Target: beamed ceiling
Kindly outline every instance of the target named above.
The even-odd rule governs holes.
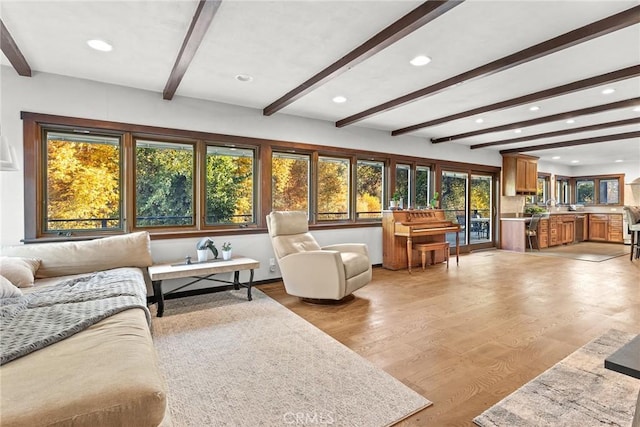
[[[463,144],[471,149],[527,153],[558,164],[573,165],[572,160],[579,160],[581,165],[607,164],[618,160],[640,164],[640,2],[607,0],[513,1],[335,1],[303,0],[253,1],[244,0],[202,1],[26,1],[3,0],[1,5],[3,65],[11,65],[24,79],[41,71],[149,90],[170,102],[176,96],[192,97],[260,109],[265,116],[286,114],[330,121],[340,128],[359,126],[387,131],[398,141],[389,151],[399,151],[407,135],[422,138],[429,144]],[[114,48],[109,54],[95,51],[86,46],[87,39],[106,39]],[[419,68],[408,64],[417,54],[429,56],[432,62]],[[234,77],[241,74],[253,76],[252,82],[241,82]],[[348,100],[338,105],[331,100],[340,94]],[[606,95],[601,92],[611,87],[615,92]]]

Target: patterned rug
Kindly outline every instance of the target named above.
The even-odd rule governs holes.
[[[583,261],[600,262],[626,255],[628,258],[630,249],[629,246],[620,244],[589,242],[583,242],[564,246],[557,246],[547,249],[528,251],[525,253],[531,255],[566,258]]]
[[[153,338],[168,387],[170,416],[175,427],[192,426],[266,426],[303,425],[360,426],[366,427],[389,426],[430,405],[429,401],[255,288],[252,302],[246,301],[246,290],[222,292],[167,301],[163,318],[153,317]]]
[[[610,329],[606,334],[587,344],[487,410],[473,420],[476,425],[483,427],[495,426],[508,427],[573,426],[577,427],[590,426],[631,426],[640,387],[640,381],[619,373],[604,368],[604,359],[625,344],[633,339],[635,335]]]

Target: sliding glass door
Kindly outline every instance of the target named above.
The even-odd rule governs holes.
[[[456,222],[462,227],[459,233],[459,244],[464,247],[467,243],[466,233],[467,217],[467,202],[468,174],[464,172],[447,171],[443,170],[441,182],[441,207],[444,211],[446,219]],[[453,248],[456,242],[455,233],[447,233],[447,240]]]
[[[440,208],[444,210],[446,219],[456,222],[462,227],[459,233],[459,243],[462,248],[474,245],[480,247],[488,247],[493,245],[494,227],[495,219],[494,214],[494,195],[493,191],[494,183],[494,177],[490,174],[467,171],[441,170],[441,203]],[[447,233],[447,240],[453,248],[456,242],[455,233]]]

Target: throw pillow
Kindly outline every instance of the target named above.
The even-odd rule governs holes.
[[[34,282],[35,273],[39,267],[41,262],[39,259],[32,258],[12,257],[2,256],[0,259],[0,273],[14,285],[18,287],[29,287],[33,286]]]
[[[11,283],[8,279],[1,275],[0,276],[0,298],[6,298],[18,296],[22,295],[22,291]]]

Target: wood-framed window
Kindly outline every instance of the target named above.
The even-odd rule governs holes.
[[[624,175],[603,175],[600,176],[573,177],[572,181],[573,193],[575,197],[573,201],[578,204],[589,205],[624,205],[623,191]]]
[[[25,162],[24,175],[25,242],[47,239],[82,239],[147,229],[154,238],[177,238],[218,234],[242,234],[266,231],[265,216],[272,210],[303,210],[309,213],[310,228],[367,227],[381,222],[382,210],[398,185],[406,195],[405,206],[423,207],[437,188],[432,181],[437,165],[466,165],[461,163],[335,147],[89,119],[22,112]],[[472,165],[495,173],[500,167]]]

